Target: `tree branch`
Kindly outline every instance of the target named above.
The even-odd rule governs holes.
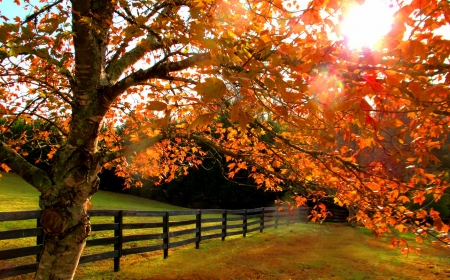
[[[194,66],[200,62],[205,61],[211,59],[210,53],[203,53],[195,55],[183,60],[175,62],[169,62],[157,64],[145,70],[140,70],[133,73],[124,78],[115,84],[115,85],[105,89],[104,92],[106,96],[110,101],[114,100],[121,94],[131,87],[137,85],[146,81],[153,78],[157,78],[164,79],[168,73],[173,72],[184,70]]]
[[[9,167],[16,173],[21,176],[24,180],[30,184],[43,194],[50,190],[53,184],[51,179],[46,172],[36,167],[27,161],[15,151],[10,147],[6,145],[3,141],[0,141],[0,162],[5,163]]]
[[[36,20],[39,15],[47,11],[48,11],[56,5],[62,2],[62,0],[58,0],[52,4],[46,5],[44,6],[40,9],[34,13],[26,17],[22,23],[31,22],[29,21]]]
[[[163,47],[163,44],[158,41],[154,35],[149,33],[144,41],[141,41],[141,44],[140,44],[128,52],[123,55],[122,57],[117,60],[110,63],[106,69],[110,84],[114,85],[125,70],[133,65],[138,61],[146,54],[151,51],[159,49]]]

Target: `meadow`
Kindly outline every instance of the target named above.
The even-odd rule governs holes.
[[[413,235],[403,235],[410,248],[422,253],[402,255],[399,248],[390,247],[390,237],[400,237],[392,232],[392,236],[374,237],[369,230],[358,227],[353,228],[343,224],[329,224],[298,223],[293,225],[268,229],[262,233],[256,232],[248,234],[245,239],[240,236],[229,237],[223,242],[219,239],[202,241],[199,249],[194,249],[195,245],[189,245],[170,250],[168,259],[163,260],[162,251],[125,256],[122,260],[120,272],[113,272],[113,260],[106,260],[79,265],[75,279],[244,279],[443,279],[450,278],[450,250],[435,246],[430,239],[420,244],[415,242]],[[4,174],[0,181],[0,212],[34,210],[38,209],[38,192],[15,175],[10,173]],[[182,210],[182,208],[142,198],[114,193],[100,191],[92,198],[92,209],[154,210],[152,211]],[[27,242],[33,243],[36,239],[23,238],[11,240],[0,241],[0,249],[27,246]],[[0,223],[0,230],[36,226],[32,221]],[[11,279],[32,279],[34,275],[28,274]],[[0,268],[5,266],[8,262],[0,261]],[[11,261],[22,262],[18,259]]]

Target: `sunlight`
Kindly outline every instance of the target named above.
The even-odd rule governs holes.
[[[378,0],[366,0],[364,4],[355,6],[348,10],[349,12],[341,26],[342,34],[347,37],[349,41],[348,43],[350,48],[355,49],[359,49],[365,47],[373,48],[376,43],[386,34],[390,31],[393,17],[396,9],[391,7],[386,1]]]

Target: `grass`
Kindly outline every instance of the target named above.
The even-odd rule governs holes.
[[[230,238],[223,242],[217,240],[202,243],[199,250],[195,250],[192,245],[169,253],[169,258],[163,261],[161,253],[134,255],[123,258],[121,272],[113,273],[110,269],[96,270],[82,267],[76,278],[81,279],[245,279],[445,279],[450,277],[450,252],[433,246],[422,246],[423,255],[401,255],[398,249],[390,248],[385,238],[376,238],[360,229],[340,225],[296,224],[288,227],[267,230],[262,233],[251,234],[245,240],[240,237]]]
[[[14,207],[18,211],[35,210],[39,209],[39,192],[30,185],[26,183],[19,177],[15,174],[11,173],[1,173],[3,177],[0,177],[0,204],[0,212],[4,212],[11,211],[11,207]],[[130,210],[163,211],[172,210],[181,210],[185,208],[175,206],[159,202],[130,195],[114,193],[100,190],[92,198],[92,210],[99,210],[111,209]]]
[[[107,260],[80,265],[77,271],[76,279],[217,279],[393,279],[443,279],[450,278],[450,250],[432,246],[428,243],[421,244],[413,243],[414,236],[408,235],[406,237],[412,246],[421,248],[422,255],[402,255],[398,248],[390,248],[388,238],[376,238],[366,229],[330,224],[296,224],[291,226],[265,230],[264,233],[251,233],[244,239],[240,236],[228,237],[224,243],[217,239],[202,242],[199,250],[194,249],[194,244],[169,250],[169,259],[163,260],[162,251],[124,256],[121,261],[121,272],[113,273],[113,260]],[[7,201],[7,205],[0,203],[0,211],[23,210],[36,210],[38,194],[32,187],[26,185],[15,175],[8,174],[0,180],[0,201]],[[180,208],[145,199],[105,192],[98,192],[93,199],[93,209],[175,210]],[[109,232],[95,232],[93,238],[105,237]],[[16,246],[24,239],[16,239],[11,241]],[[31,274],[17,278],[22,279],[32,279]],[[88,249],[86,251],[96,252],[102,248]],[[4,223],[0,223],[0,231],[5,229]],[[138,243],[127,246],[142,246]],[[0,242],[0,248],[4,248],[4,244]],[[4,265],[0,260],[0,268]]]

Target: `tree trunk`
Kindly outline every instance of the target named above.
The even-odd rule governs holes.
[[[86,239],[90,232],[90,223],[86,211],[86,203],[80,207],[73,207],[64,211],[60,211],[51,207],[44,210],[41,217],[41,223],[45,233],[44,245],[35,279],[71,279],[73,278],[82,252],[86,243]]]
[[[93,159],[92,153],[83,148],[77,148],[67,145],[61,148],[55,156],[54,161],[50,175],[54,184],[47,193],[43,193],[40,197],[40,206],[43,211],[41,217],[41,224],[45,233],[43,250],[35,279],[72,279],[91,229],[89,218],[87,214],[88,204],[91,196],[98,190],[99,180],[97,175],[100,168]]]
[[[85,239],[81,241],[77,240],[76,233],[73,232],[61,238],[57,236],[46,236],[45,242],[38,269],[35,276],[35,279],[73,279],[82,252],[86,243]]]

